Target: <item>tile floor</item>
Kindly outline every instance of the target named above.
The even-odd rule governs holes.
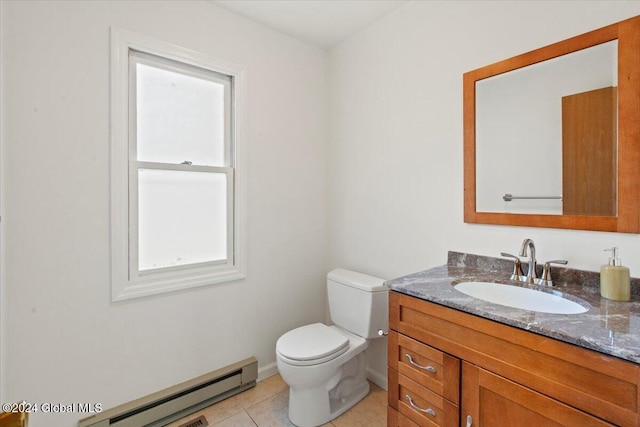
[[[202,415],[206,416],[209,426],[222,427],[284,427],[293,426],[288,417],[288,387],[278,374],[259,382],[255,387],[170,424],[165,427],[177,427]],[[370,382],[371,388],[369,395],[348,411],[324,426],[330,427],[386,427],[387,398],[386,391]]]

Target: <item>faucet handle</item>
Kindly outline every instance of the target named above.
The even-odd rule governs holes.
[[[511,280],[522,281],[524,275],[522,270],[521,261],[519,257],[508,253],[502,252],[501,251],[501,256],[511,258],[515,259],[514,260],[514,266],[512,274],[510,277]]]
[[[538,280],[537,284],[544,286],[553,286],[553,283],[551,279],[551,264],[559,264],[564,265],[568,264],[568,260],[552,260],[544,263],[544,265],[542,277]]]

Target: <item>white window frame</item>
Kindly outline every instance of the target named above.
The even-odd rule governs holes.
[[[112,302],[241,279],[245,277],[244,211],[245,195],[243,167],[243,116],[242,112],[245,75],[244,67],[168,43],[115,27],[111,27],[111,132],[110,151],[111,171],[111,274]],[[136,155],[135,126],[135,113],[130,106],[135,104],[135,86],[130,69],[138,62],[169,70],[179,62],[180,72],[185,73],[184,63],[189,73],[202,77],[201,69],[209,70],[220,75],[228,76],[228,93],[232,98],[228,129],[225,133],[225,152],[227,166],[221,167],[158,163],[138,161]],[[227,260],[220,262],[210,262],[139,271],[138,266],[137,203],[137,175],[139,169],[151,169],[216,172],[227,175],[228,205]]]

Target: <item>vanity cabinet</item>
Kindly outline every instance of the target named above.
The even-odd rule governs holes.
[[[395,292],[390,292],[388,411],[388,425],[393,427],[418,426],[495,426],[518,425],[553,426],[638,426],[640,368],[636,364],[423,300]]]

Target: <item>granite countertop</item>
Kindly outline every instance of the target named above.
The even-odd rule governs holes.
[[[553,288],[530,285],[509,280],[514,262],[508,260],[453,252],[448,252],[448,264],[387,281],[384,285],[395,291],[545,336],[640,364],[640,279],[632,279],[631,302],[618,302],[601,298],[599,288],[599,273],[556,267],[552,271]],[[549,292],[560,292],[567,295],[568,299],[588,304],[590,310],[581,314],[555,314],[536,312],[499,305],[468,296],[454,289],[454,285],[467,281],[482,281],[516,285]]]

